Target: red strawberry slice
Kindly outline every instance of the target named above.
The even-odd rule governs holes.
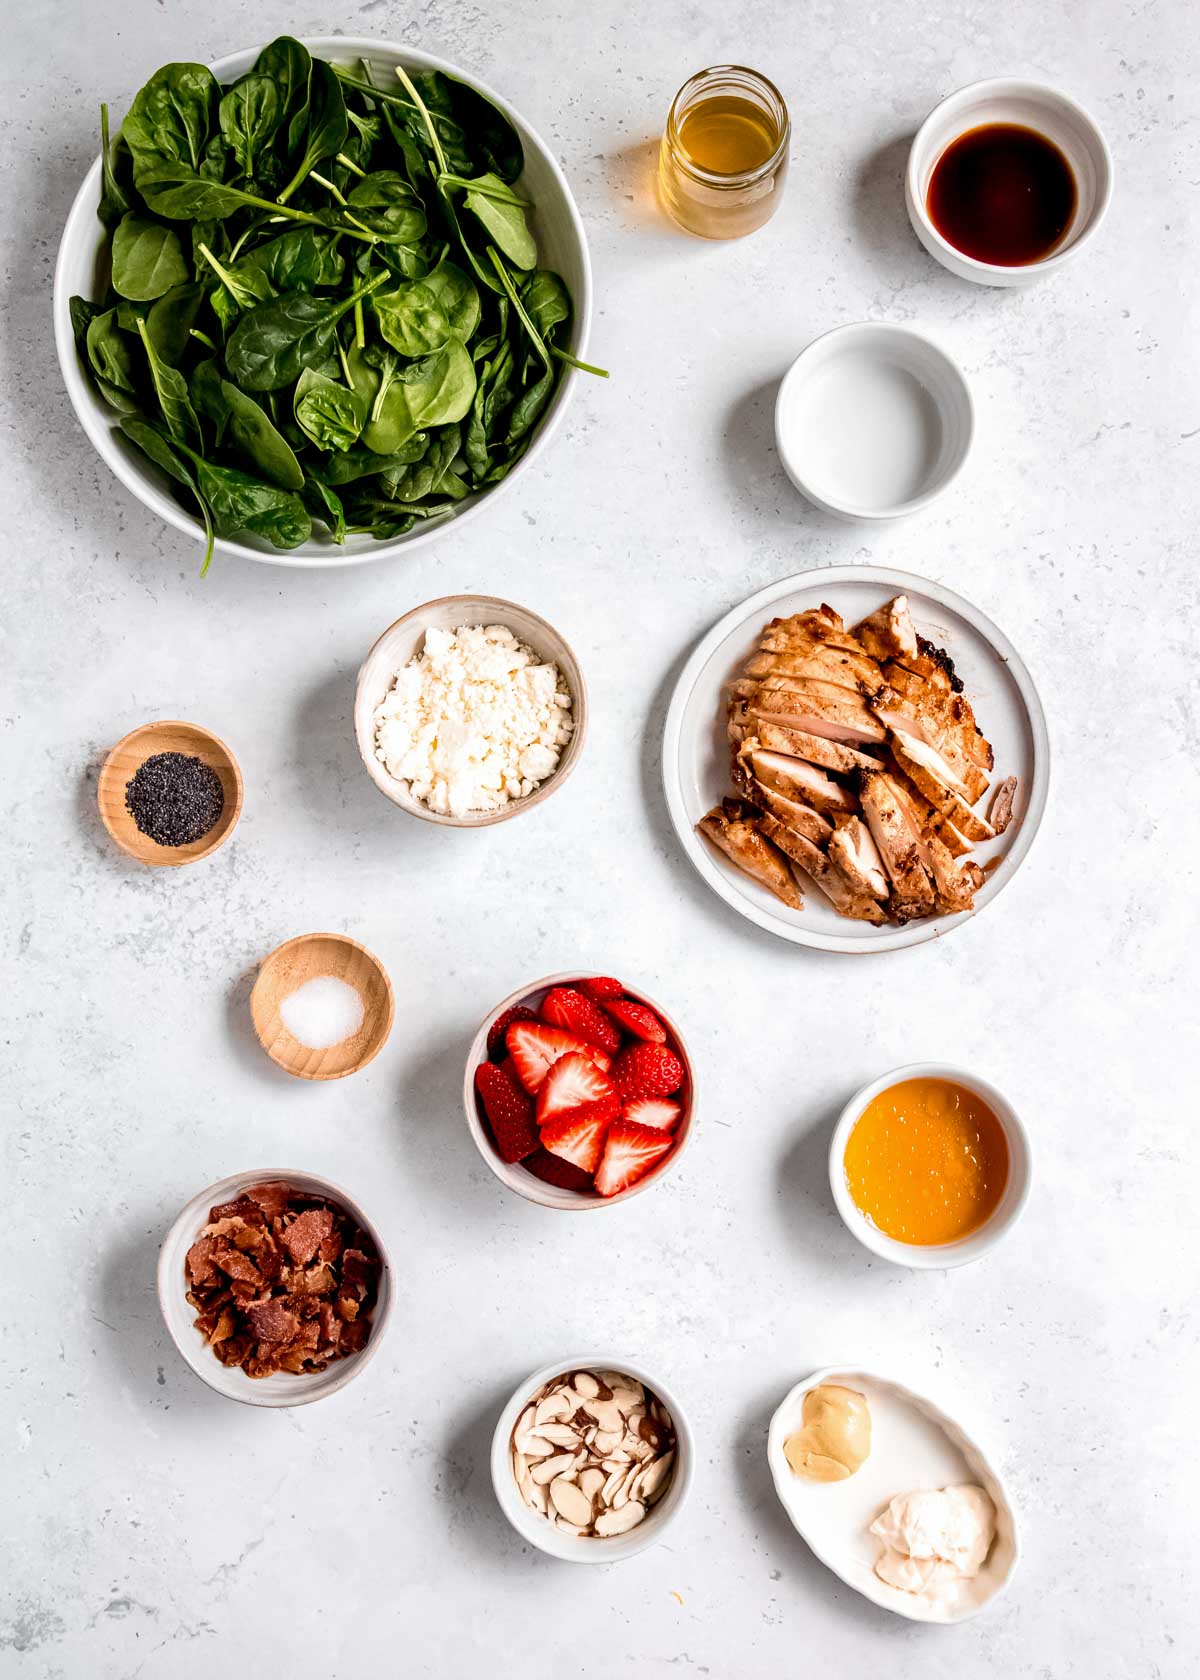
[[[612,1068],[612,1078],[626,1101],[644,1097],[668,1097],[678,1090],[684,1079],[685,1069],[681,1059],[664,1045],[649,1043],[633,1043],[623,1051]],[[509,1031],[533,1030],[517,1027]]]
[[[640,1098],[625,1102],[621,1116],[628,1121],[665,1131],[673,1130],[682,1112],[680,1103],[660,1098]]]
[[[541,1129],[541,1143],[545,1149],[570,1161],[585,1172],[594,1173],[604,1152],[606,1134],[614,1121],[614,1107],[606,1102],[575,1109],[551,1121]]]
[[[638,1124],[622,1118],[614,1121],[609,1128],[600,1163],[595,1175],[595,1188],[602,1196],[609,1197],[627,1189],[647,1174],[653,1166],[672,1150],[675,1140],[661,1129]]]
[[[603,1000],[622,996],[625,990],[624,985],[619,981],[610,977],[592,977],[578,982],[578,988],[594,1000]]]
[[[574,1191],[589,1191],[593,1188],[591,1175],[564,1158],[540,1148],[523,1161],[523,1167],[539,1179],[558,1188]]]
[[[536,1021],[522,1021],[515,1022],[507,1029],[506,1042],[520,1080],[526,1090],[532,1094],[537,1091],[551,1066],[564,1055],[575,1052],[589,1056],[602,1071],[608,1071],[611,1058],[601,1050],[574,1035]]]
[[[534,1123],[533,1105],[528,1095],[517,1085],[504,1068],[486,1061],[475,1069],[475,1085],[486,1115],[498,1153],[505,1162],[512,1163],[523,1159],[539,1147],[538,1133]]]
[[[487,1054],[492,1061],[502,1062],[506,1054],[505,1037],[509,1026],[516,1021],[537,1021],[537,1016],[533,1010],[523,1005],[516,1005],[502,1013],[492,1025],[487,1034]]]
[[[603,1102],[611,1108],[610,1118],[614,1118],[621,1106],[614,1085],[585,1053],[572,1052],[563,1056],[552,1065],[539,1087],[536,1105],[536,1119],[539,1127],[575,1109]]]
[[[621,1036],[596,1003],[578,991],[558,986],[549,991],[542,1003],[541,1014],[543,1020],[570,1032],[607,1053],[614,1054],[620,1049]]]
[[[643,1004],[625,998],[616,1000],[606,1000],[603,1006],[606,1012],[619,1026],[640,1039],[665,1045],[667,1038],[666,1029],[653,1011]]]

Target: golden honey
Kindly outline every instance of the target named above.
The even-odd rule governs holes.
[[[661,147],[659,177],[661,197],[670,215],[689,232],[711,239],[738,238],[763,225],[775,213],[786,178],[790,125],[786,107],[777,90],[765,78],[741,66],[727,65],[704,70],[683,84],[672,105]]]
[[[1003,1126],[989,1106],[973,1092],[949,1080],[916,1078],[895,1084],[871,1100],[851,1131],[844,1158],[847,1186],[856,1205],[880,1231],[900,1242],[927,1247],[955,1242],[981,1227],[998,1207],[1009,1178],[1009,1150]]]

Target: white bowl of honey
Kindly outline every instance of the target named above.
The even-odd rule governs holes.
[[[1013,1105],[990,1083],[959,1067],[927,1062],[892,1070],[858,1092],[844,1108],[833,1133],[828,1164],[834,1201],[847,1228],[871,1252],[894,1263],[916,1269],[949,1269],[979,1259],[999,1242],[1019,1218],[1029,1194],[1032,1162],[1028,1134]]]
[[[977,283],[1004,287],[1023,286],[1058,270],[1092,240],[1104,219],[1112,194],[1113,168],[1110,150],[1095,120],[1074,99],[1054,88],[1016,79],[991,79],[966,86],[936,106],[911,143],[905,178],[906,207],[914,230],[926,250],[951,273]]]

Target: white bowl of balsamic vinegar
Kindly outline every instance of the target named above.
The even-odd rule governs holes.
[[[1026,81],[998,79],[971,84],[943,101],[925,121],[912,143],[906,171],[906,202],[912,226],[925,249],[952,273],[977,283],[1006,287],[1026,285],[1069,263],[1098,232],[1111,198],[1113,173],[1110,151],[1097,124],[1075,100],[1053,88]]]

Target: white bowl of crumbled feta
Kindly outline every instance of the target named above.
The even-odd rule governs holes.
[[[565,780],[580,755],[586,730],[587,700],[582,671],[567,641],[544,619],[515,603],[488,597],[453,596],[426,603],[398,619],[374,643],[360,671],[355,704],[355,735],[367,771],[380,790],[402,809],[425,820],[456,827],[479,827],[502,821],[541,802]]]

